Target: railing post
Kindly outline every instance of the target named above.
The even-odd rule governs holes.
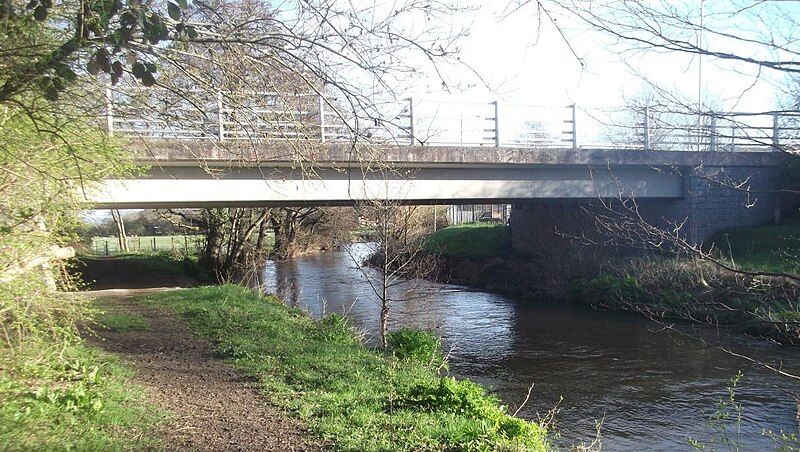
[[[113,112],[112,91],[110,87],[106,87],[106,111],[107,131],[109,136],[114,136],[114,121]]]
[[[773,124],[772,139],[772,143],[774,150],[778,150],[780,142],[779,129],[779,113],[774,111],[773,116]]]
[[[218,123],[218,139],[222,142],[224,139],[224,122],[223,99],[223,95],[222,91],[218,91],[217,94]]]
[[[717,150],[718,143],[717,126],[717,118],[715,114],[711,111],[710,126],[710,151],[713,152]]]
[[[494,106],[494,119],[495,141],[495,147],[498,148],[501,146],[501,141],[499,117],[499,102],[500,101],[496,100],[493,102]]]
[[[577,136],[576,113],[576,104],[573,103],[571,106],[572,136],[572,149],[576,151],[578,147],[577,142]]]
[[[325,102],[323,97],[320,93],[318,96],[319,105],[318,109],[319,111],[320,133],[320,142],[324,144],[326,139],[325,134],[325,121],[324,104]]]
[[[413,97],[408,97],[409,119],[409,125],[410,145],[414,146],[415,142],[414,118],[413,108],[414,104],[413,101]]]
[[[644,107],[643,132],[643,142],[644,150],[651,150],[650,118],[649,109],[649,105]]]

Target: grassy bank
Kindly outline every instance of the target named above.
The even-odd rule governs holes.
[[[425,245],[426,251],[451,256],[467,256],[479,258],[508,256],[510,252],[510,234],[508,226],[488,223],[473,223],[448,227],[437,231],[430,236]]]
[[[710,240],[724,254],[743,269],[753,270],[796,273],[800,273],[798,257],[800,253],[800,222],[737,229],[723,232],[718,234]]]
[[[800,343],[800,311],[796,301],[800,296],[799,285],[780,279],[754,279],[722,270],[710,263],[695,259],[658,256],[640,257],[595,256],[581,251],[578,247],[560,250],[558,255],[517,258],[512,255],[508,242],[499,237],[499,227],[456,226],[439,231],[431,236],[429,251],[440,250],[447,268],[441,273],[452,281],[510,293],[561,298],[611,309],[622,309],[663,317],[681,318],[715,324],[724,324],[741,331],[789,343]],[[741,229],[720,234],[715,239],[716,247],[724,252],[737,265],[745,269],[796,272],[796,256],[800,249],[800,223]],[[496,247],[496,252],[490,252],[486,247]]]
[[[93,289],[112,288],[133,288],[171,286],[187,286],[209,281],[209,277],[206,270],[198,263],[196,256],[181,257],[168,253],[157,253],[153,254],[122,254],[109,257],[80,256],[74,266],[75,270],[82,275],[83,281]]]
[[[548,447],[544,430],[541,426],[508,415],[497,400],[477,384],[438,375],[439,360],[435,359],[428,339],[403,331],[393,338],[395,355],[364,347],[342,317],[330,316],[319,322],[313,321],[299,310],[287,308],[276,299],[263,297],[236,286],[214,286],[153,294],[143,300],[171,309],[182,316],[192,329],[216,344],[218,352],[245,373],[256,377],[265,395],[273,402],[297,414],[317,434],[340,450],[544,450]]]
[[[152,432],[164,418],[164,413],[159,412],[146,402],[142,389],[131,381],[132,371],[117,359],[104,353],[75,337],[64,342],[50,342],[45,339],[27,342],[20,353],[12,354],[8,348],[0,349],[0,450],[137,450],[159,448],[159,442]],[[100,320],[110,322],[103,328],[136,327],[123,314],[115,313]]]

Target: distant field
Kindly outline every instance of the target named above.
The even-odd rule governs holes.
[[[128,252],[157,252],[162,251],[193,252],[199,250],[203,247],[204,240],[203,236],[195,235],[174,235],[170,236],[134,236],[128,237]],[[117,237],[93,237],[91,246],[93,253],[99,255],[111,255],[120,253],[120,251]]]

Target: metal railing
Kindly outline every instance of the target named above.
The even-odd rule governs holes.
[[[192,92],[190,97],[165,90],[115,90],[107,89],[106,124],[109,133],[151,139],[202,140],[230,141],[237,140],[290,140],[320,143],[349,142],[356,138],[380,144],[402,145],[571,149],[588,148],[643,150],[755,151],[800,149],[800,112],[785,111],[768,113],[710,112],[699,114],[651,108],[606,110],[581,109],[575,105],[553,107],[509,104],[497,101],[485,103],[447,102],[410,98],[400,101],[370,102],[368,106],[355,105],[342,99],[307,93],[284,94],[272,92]]]

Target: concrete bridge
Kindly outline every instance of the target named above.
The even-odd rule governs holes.
[[[217,95],[217,111],[188,119],[169,110],[172,120],[153,120],[131,102],[113,103],[115,96],[110,92],[107,113],[109,133],[128,136],[136,162],[151,166],[143,177],[106,181],[86,192],[87,200],[97,208],[137,208],[310,205],[347,205],[370,199],[389,199],[411,204],[512,203],[517,224],[533,206],[607,198],[637,198],[658,218],[689,218],[693,238],[700,240],[719,229],[740,225],[762,223],[774,218],[778,208],[777,199],[767,192],[786,157],[778,151],[797,145],[793,127],[781,127],[786,119],[770,114],[771,126],[739,120],[740,116],[713,115],[680,128],[652,124],[651,113],[645,110],[642,123],[626,126],[627,137],[599,143],[579,137],[576,106],[566,107],[566,119],[557,118],[553,129],[538,125],[516,130],[500,120],[504,111],[496,102],[478,113],[479,123],[456,131],[461,141],[455,144],[447,126],[416,114],[413,100],[389,121],[361,120],[371,126],[361,130],[338,112],[331,118],[325,107],[333,102],[320,98],[314,111],[303,97],[301,104],[281,108],[258,109],[249,104],[245,113],[222,104],[223,95]],[[282,115],[288,114],[306,119],[289,122]],[[719,125],[724,120],[731,123],[727,130]],[[752,192],[764,193],[756,201]]]

